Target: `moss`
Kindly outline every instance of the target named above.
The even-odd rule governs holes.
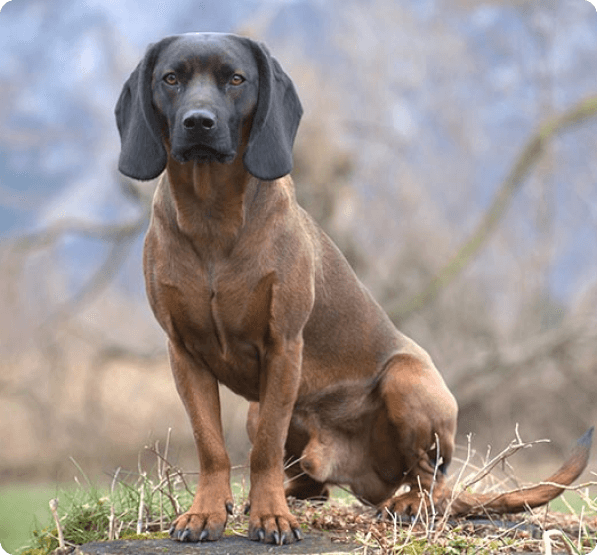
[[[153,532],[138,534],[132,531],[126,531],[121,534],[120,539],[127,540],[147,540],[168,539],[169,535],[167,531],[161,532]]]
[[[57,528],[45,528],[40,531],[36,530],[32,532],[31,544],[22,551],[21,550],[20,555],[48,555],[55,549],[59,547],[59,543],[57,539]]]

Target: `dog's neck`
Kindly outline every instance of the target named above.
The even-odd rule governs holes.
[[[241,157],[237,157],[232,163],[204,162],[192,161],[182,164],[169,157],[166,169],[169,195],[176,212],[176,222],[181,232],[194,242],[199,242],[202,246],[209,245],[210,250],[229,247],[242,228],[245,220],[245,197],[248,185],[252,178],[244,167]]]

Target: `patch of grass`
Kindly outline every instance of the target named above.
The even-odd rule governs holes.
[[[124,537],[149,537],[146,533],[165,532],[176,515],[182,512],[181,508],[190,504],[193,494],[187,483],[187,477],[179,470],[168,463],[164,455],[160,454],[157,443],[151,450],[156,454],[156,465],[149,472],[125,473],[118,470],[113,477],[110,487],[100,489],[87,478],[81,468],[77,465],[81,478],[76,479],[77,487],[65,490],[53,496],[58,503],[57,516],[65,545],[79,545],[90,542],[117,539]],[[21,551],[21,555],[46,555],[60,546],[58,525],[48,517],[46,526],[38,526],[32,534],[27,546]]]
[[[57,486],[52,486],[45,484],[17,484],[0,487],[0,543],[5,551],[12,553],[23,546],[40,520],[44,521],[48,519],[50,515],[48,500],[57,495]]]
[[[550,509],[554,512],[575,514],[579,514],[583,510],[586,516],[597,516],[597,499],[592,500],[589,491],[566,491],[559,497],[550,502]]]
[[[499,553],[546,552],[545,546],[549,544],[554,552],[567,552],[578,555],[590,552],[596,546],[597,519],[584,519],[577,515],[565,515],[558,513],[547,512],[543,509],[521,515],[507,515],[495,520],[486,519],[470,520],[465,518],[429,519],[427,515],[419,514],[412,520],[389,519],[377,520],[375,510],[358,505],[349,505],[336,499],[317,505],[295,501],[291,508],[306,530],[315,529],[326,531],[340,541],[355,541],[368,550],[395,555],[477,554],[484,555]]]
[[[399,519],[378,520],[374,508],[364,506],[343,488],[334,488],[331,499],[324,503],[291,502],[291,508],[305,534],[314,529],[327,532],[335,541],[357,543],[365,550],[377,550],[394,555],[491,554],[502,552],[546,551],[547,546],[553,547],[553,551],[567,551],[574,554],[587,553],[596,546],[597,526],[597,499],[588,488],[597,485],[593,483],[569,489],[562,502],[567,514],[557,513],[545,508],[521,515],[475,520],[437,516],[424,509],[412,519],[403,522]],[[92,541],[125,538],[133,539],[164,538],[172,520],[186,509],[192,501],[194,490],[189,484],[190,476],[167,462],[167,449],[161,454],[157,445],[151,449],[156,457],[156,466],[147,472],[141,469],[135,473],[116,472],[110,487],[100,489],[93,485],[79,468],[81,477],[76,488],[58,492],[58,518],[66,545],[78,545]],[[233,492],[236,503],[236,513],[229,518],[226,535],[247,535],[248,521],[242,510],[249,491],[246,469],[236,469],[233,480]],[[48,555],[59,545],[57,524],[48,517],[45,527],[37,527],[22,555]],[[472,479],[465,476],[471,469],[461,471],[456,478],[455,490],[486,476],[496,463],[496,458],[472,470]],[[471,464],[468,455],[463,468]],[[489,488],[496,492],[496,483]]]

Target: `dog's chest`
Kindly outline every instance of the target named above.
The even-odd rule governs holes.
[[[275,277],[272,273],[258,275],[254,266],[250,272],[238,266],[243,264],[237,260],[225,261],[209,264],[200,264],[191,253],[169,257],[167,264],[148,264],[146,268],[147,287],[150,303],[159,322],[171,340],[180,342],[199,364],[205,364],[218,379],[233,390],[249,398],[257,398],[259,370],[267,345],[272,288]]]

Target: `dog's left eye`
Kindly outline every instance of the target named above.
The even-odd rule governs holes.
[[[166,74],[163,79],[168,85],[172,85],[173,86],[178,84],[178,79],[175,73],[173,72],[169,72],[171,73]]]
[[[241,84],[245,81],[245,79],[242,75],[238,74],[234,74],[231,78],[229,82],[232,85],[237,86]]]

